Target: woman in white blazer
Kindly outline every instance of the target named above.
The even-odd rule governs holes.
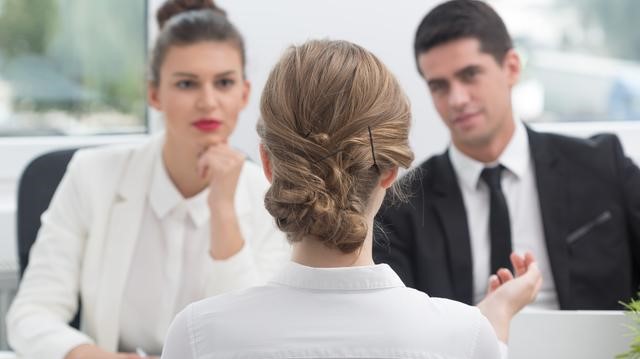
[[[265,196],[266,207],[293,245],[292,261],[268,284],[210,298],[191,304],[177,316],[169,331],[162,359],[213,358],[497,358],[503,356],[510,318],[536,295],[542,277],[532,257],[512,255],[516,278],[506,269],[491,278],[488,297],[477,308],[443,298],[431,298],[427,294],[406,287],[387,264],[374,264],[372,254],[374,217],[401,167],[408,168],[414,158],[408,143],[410,106],[398,83],[381,62],[365,49],[344,41],[312,41],[289,49],[271,72],[262,95],[259,128],[263,168],[272,185]]]
[[[79,150],[70,163],[49,208],[42,218],[42,226],[31,252],[29,264],[7,318],[10,344],[20,357],[37,359],[114,358],[136,358],[135,351],[159,355],[167,329],[174,315],[190,302],[215,294],[262,283],[287,259],[289,246],[264,208],[264,194],[268,185],[259,167],[226,143],[235,127],[239,112],[246,106],[250,86],[244,75],[244,50],[241,36],[219,8],[210,1],[168,0],[158,11],[157,18],[161,29],[151,57],[149,91],[149,103],[164,114],[166,132],[141,145]],[[67,325],[78,309],[78,297],[82,303],[80,332]]]

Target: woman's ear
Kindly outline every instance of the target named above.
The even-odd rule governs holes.
[[[264,174],[267,179],[271,184],[272,181],[272,173],[270,161],[268,154],[262,143],[260,143],[259,148],[260,155]]]
[[[147,87],[147,100],[150,105],[155,109],[159,111],[163,111],[161,109],[161,104],[159,100],[159,91],[158,86],[150,82],[148,82]]]
[[[382,186],[385,190],[391,187],[395,181],[398,175],[398,167],[393,167],[391,170],[383,172],[381,176],[380,182],[381,188]]]
[[[244,80],[242,86],[242,108],[244,109],[248,104],[250,96],[251,88],[251,84],[248,80]]]

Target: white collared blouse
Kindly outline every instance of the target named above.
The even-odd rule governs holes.
[[[291,262],[267,285],[221,295],[191,304],[177,316],[170,328],[163,352],[162,359],[205,358],[438,358],[500,358],[507,350],[499,341],[487,319],[474,307],[446,299],[432,298],[423,293],[405,286],[393,270],[387,264],[359,267],[335,268],[312,268]]]
[[[211,226],[209,209],[207,200],[209,189],[205,189],[191,198],[184,198],[172,182],[159,153],[156,158],[138,239],[126,285],[120,313],[120,326],[118,350],[124,352],[135,352],[138,347],[150,355],[160,355],[168,328],[176,314],[192,302],[227,291],[264,283],[268,278],[261,278],[262,273],[269,277],[269,272],[260,273],[261,265],[252,253],[252,241],[247,241],[241,250],[226,260],[214,260],[209,254]],[[244,181],[249,181],[255,191],[265,192],[268,187],[268,183],[256,164],[247,160],[244,164],[241,175]],[[266,255],[286,261],[286,241],[283,235],[275,236],[282,241],[281,250]],[[271,216],[263,208],[261,212],[263,222],[272,222]],[[274,224],[268,236],[279,233]],[[247,233],[247,228],[241,228],[243,233]],[[262,203],[258,202],[249,205],[254,206]],[[239,191],[247,190],[242,186]]]

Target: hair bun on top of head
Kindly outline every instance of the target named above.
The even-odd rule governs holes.
[[[156,13],[156,18],[159,28],[162,28],[167,21],[174,16],[183,12],[196,10],[209,9],[226,16],[226,12],[222,9],[214,4],[213,0],[166,0]]]

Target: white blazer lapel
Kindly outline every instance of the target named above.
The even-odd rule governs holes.
[[[153,140],[133,154],[128,164],[115,198],[114,203],[109,214],[109,220],[103,248],[104,254],[99,296],[96,310],[97,316],[96,341],[99,345],[108,350],[117,350],[120,324],[120,308],[124,295],[124,290],[137,241],[151,177],[154,160],[161,153],[162,137]]]

